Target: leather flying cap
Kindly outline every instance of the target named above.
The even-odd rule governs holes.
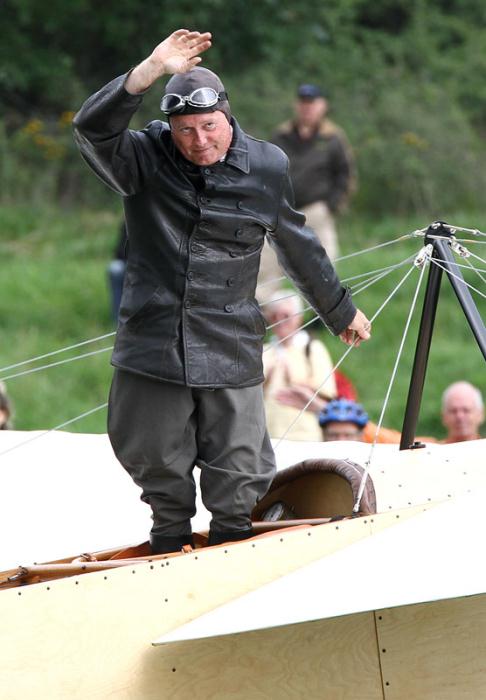
[[[225,92],[224,86],[218,75],[206,68],[198,66],[184,73],[174,74],[165,86],[164,95],[172,93],[184,96],[187,96],[199,88],[212,88],[217,93]],[[231,113],[228,100],[219,100],[216,104],[206,107],[198,107],[186,103],[183,109],[177,112],[177,114],[195,114],[218,111],[222,111],[228,120],[231,121]]]
[[[315,99],[321,97],[326,97],[326,93],[319,87],[313,84],[302,84],[298,87],[297,94],[298,99],[305,99],[310,100]]]

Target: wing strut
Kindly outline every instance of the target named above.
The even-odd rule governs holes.
[[[411,449],[424,445],[414,442],[426,371],[437,307],[443,268],[445,270],[479,347],[486,360],[486,329],[461,272],[451,251],[451,247],[459,247],[455,240],[455,229],[442,222],[435,222],[428,227],[425,237],[425,244],[431,243],[433,247],[432,262],[429,272],[418,336],[401,437],[400,450]],[[434,259],[439,264],[434,264]]]

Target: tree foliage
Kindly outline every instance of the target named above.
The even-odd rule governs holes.
[[[229,89],[233,109],[246,129],[260,136],[269,136],[278,121],[289,116],[296,84],[305,80],[322,84],[330,91],[335,118],[347,129],[357,152],[362,187],[356,204],[370,211],[437,206],[451,197],[476,205],[486,182],[482,166],[486,125],[486,4],[480,0],[387,0],[301,0],[212,0],[138,3],[133,0],[72,0],[67,4],[60,0],[42,3],[37,0],[4,0],[0,12],[4,34],[0,47],[0,93],[7,136],[23,128],[33,117],[49,125],[65,112],[76,109],[88,94],[143,59],[164,36],[180,26],[213,32],[213,45],[204,63],[221,74]],[[148,95],[141,117],[153,118],[157,98]]]

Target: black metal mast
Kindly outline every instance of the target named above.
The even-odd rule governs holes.
[[[415,446],[414,442],[426,371],[438,301],[442,276],[442,269],[435,264],[431,263],[425,295],[406,407],[399,450],[409,449]],[[450,227],[443,222],[435,222],[428,227],[425,238],[425,243],[433,246],[432,257],[441,263],[451,283],[476,340],[486,360],[486,329],[464,280],[460,269],[456,264],[450,248],[450,244],[453,234]]]

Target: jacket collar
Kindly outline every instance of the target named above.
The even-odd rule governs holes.
[[[233,130],[233,138],[229,149],[226,156],[225,163],[234,167],[248,175],[250,171],[248,145],[248,138],[244,132],[241,129],[237,121],[232,116],[231,123]]]

